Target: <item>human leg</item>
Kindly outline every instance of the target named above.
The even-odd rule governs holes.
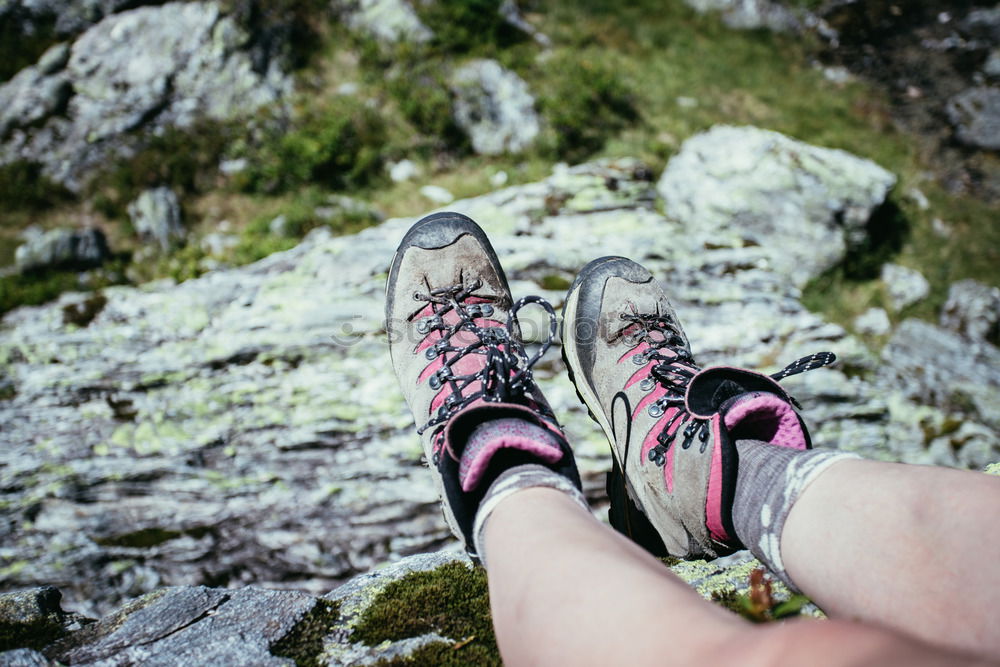
[[[492,614],[501,653],[507,665],[770,665],[955,665],[976,664],[964,656],[931,646],[908,636],[854,622],[802,620],[756,626],[705,600],[646,551],[598,521],[567,496],[550,488],[521,490],[499,504],[485,526],[485,548]]]
[[[855,460],[838,463],[820,475],[799,497],[788,516],[781,539],[781,551],[787,571],[796,584],[832,616],[872,621],[919,636],[935,643],[1000,659],[1000,621],[996,611],[1000,587],[1000,534],[992,524],[1000,514],[1000,479],[979,473],[932,467]]]
[[[884,464],[858,463],[868,473],[858,487],[860,501],[842,502],[854,486],[822,485],[826,495],[809,491],[817,480],[840,480],[832,471],[856,468],[844,453],[810,449],[808,434],[791,398],[773,380],[826,363],[833,355],[821,354],[805,358],[772,377],[730,367],[703,369],[695,364],[684,333],[663,291],[644,268],[624,258],[602,258],[585,267],[571,289],[565,310],[564,353],[579,393],[612,442],[616,473],[626,478],[612,494],[612,524],[653,552],[683,557],[714,555],[744,545],[781,577],[823,603],[830,601],[834,614],[886,623],[942,644],[996,657],[997,628],[986,608],[1000,571],[989,564],[988,586],[972,598],[977,621],[965,624],[960,613],[945,623],[936,623],[937,611],[917,618],[936,596],[944,596],[946,611],[963,607],[963,592],[984,579],[959,569],[962,554],[976,547],[982,553],[998,553],[994,536],[984,542],[971,507],[996,508],[994,482],[971,474],[970,489],[950,503],[930,510],[920,502],[951,494],[961,472],[904,473],[885,490],[878,478]],[[795,536],[797,573],[790,573],[781,560],[786,551],[782,528],[803,492],[818,500],[806,504],[789,534]],[[941,583],[898,597],[888,591],[918,586],[941,565],[932,558],[934,549],[950,549]],[[909,574],[880,589],[879,580],[897,576],[889,558],[910,561]],[[920,498],[922,479],[950,487]],[[814,567],[808,559],[826,549],[831,539],[837,543],[836,555],[825,554]],[[913,603],[904,615],[894,606],[900,598]],[[963,522],[948,522],[954,512],[965,512]],[[925,521],[938,522],[924,535],[920,534]],[[879,598],[857,602],[853,595]],[[884,547],[867,550],[874,540]],[[868,550],[860,563],[856,553]],[[887,503],[892,509],[877,517]]]

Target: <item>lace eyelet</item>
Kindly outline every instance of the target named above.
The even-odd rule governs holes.
[[[438,356],[438,352],[436,348],[432,347],[426,350],[425,354],[425,358],[429,360],[433,360]]]
[[[484,316],[491,316],[494,312],[494,306],[487,304],[481,305],[481,311]]]
[[[643,391],[649,391],[653,389],[656,385],[656,381],[651,377],[647,377],[642,380],[639,384],[640,389]]]
[[[644,354],[640,353],[633,357],[633,363],[638,366],[645,365],[649,361]]]
[[[429,386],[435,390],[439,389],[442,385],[440,378],[436,375],[432,375],[429,380]]]
[[[655,403],[649,407],[648,412],[649,416],[655,418],[659,418],[664,414],[664,410],[662,406],[657,403]]]

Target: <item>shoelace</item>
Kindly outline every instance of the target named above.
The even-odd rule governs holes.
[[[665,464],[667,452],[681,429],[671,430],[675,423],[682,423],[691,416],[686,407],[685,397],[688,384],[701,369],[695,365],[677,324],[670,316],[661,314],[640,314],[633,308],[631,313],[621,313],[620,318],[629,323],[626,330],[637,324],[641,331],[629,337],[637,344],[645,341],[649,349],[634,356],[633,361],[638,365],[643,365],[654,359],[659,362],[652,368],[649,375],[640,382],[640,388],[649,392],[658,383],[669,392],[649,405],[647,412],[652,418],[662,417],[670,407],[678,409],[657,435],[657,445],[651,448],[647,456],[650,461],[661,467]],[[820,352],[799,359],[769,377],[777,381],[801,373],[832,364],[837,359],[832,352]],[[701,454],[706,450],[709,433],[709,420],[697,418],[690,421],[683,430],[682,449],[688,449],[698,438]],[[802,409],[795,399],[788,396],[795,406]],[[663,351],[669,352],[671,356],[667,356]]]
[[[425,336],[442,330],[441,339],[426,349],[425,356],[431,361],[443,355],[443,364],[428,380],[431,389],[450,388],[449,394],[434,416],[416,430],[421,434],[431,427],[443,425],[451,416],[478,399],[493,402],[521,401],[535,389],[532,367],[550,348],[557,330],[556,314],[550,303],[538,296],[523,297],[513,304],[504,326],[482,327],[475,324],[475,318],[491,316],[495,310],[490,303],[466,303],[469,299],[492,300],[496,298],[475,294],[483,283],[477,280],[467,285],[462,284],[432,289],[428,294],[416,292],[413,298],[431,305],[433,314],[418,320],[417,331]],[[538,351],[529,358],[522,343],[512,334],[517,311],[529,304],[537,304],[549,314],[549,332]],[[452,368],[459,360],[471,354],[483,355],[486,359],[478,371],[468,375],[455,375]],[[464,346],[452,346],[451,339],[462,330],[472,333],[476,340]],[[532,400],[532,406],[548,418],[555,419],[550,412]],[[458,321],[451,324],[444,321],[444,315],[452,311],[458,316]],[[467,394],[464,390],[479,382],[480,388]]]

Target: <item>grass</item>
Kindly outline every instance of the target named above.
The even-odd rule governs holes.
[[[159,256],[130,271],[134,281],[166,276],[181,280],[201,274],[210,263],[197,240],[225,221],[238,242],[219,262],[238,265],[287,248],[310,229],[321,224],[340,234],[360,229],[372,220],[318,220],[314,209],[331,192],[344,191],[368,201],[388,216],[417,215],[433,206],[418,190],[430,181],[463,198],[495,189],[491,177],[504,170],[511,185],[540,179],[558,159],[573,162],[599,157],[637,156],[659,171],[689,136],[720,123],[765,127],[813,144],[841,148],[879,163],[900,177],[892,202],[898,209],[897,235],[859,253],[805,289],[804,303],[831,320],[849,326],[857,314],[887,301],[876,268],[887,259],[920,270],[931,283],[931,297],[901,313],[889,313],[894,321],[910,315],[934,320],[950,283],[965,277],[1000,285],[1000,230],[994,223],[998,207],[950,195],[926,176],[933,169],[919,140],[893,130],[886,96],[862,82],[830,83],[813,64],[817,46],[807,38],[727,29],[716,15],[700,16],[679,0],[620,3],[609,0],[555,1],[533,7],[529,19],[554,41],[549,51],[495,21],[495,0],[417,4],[422,20],[436,31],[437,39],[424,46],[379,47],[326,20],[319,3],[287,0],[262,15],[240,17],[247,25],[276,26],[275,17],[290,16],[303,35],[299,92],[291,117],[266,109],[247,125],[203,124],[185,132],[169,132],[98,180],[87,205],[50,188],[27,164],[0,173],[0,194],[16,202],[0,217],[0,261],[11,259],[18,231],[31,221],[47,226],[97,216],[117,251],[137,249],[123,208],[143,187],[167,182],[182,196],[191,241],[168,256]],[[527,80],[547,125],[537,149],[524,155],[486,158],[472,154],[450,117],[449,68],[470,57],[494,57]],[[29,303],[54,295],[68,279],[45,275],[34,290],[25,278],[5,284],[8,303],[22,292]],[[406,157],[418,163],[423,175],[411,182],[393,184],[384,176],[385,163]],[[219,159],[243,155],[249,168],[229,178],[218,174]],[[286,234],[272,235],[267,225],[280,213],[291,222]],[[918,187],[931,204],[922,210],[905,194]],[[934,219],[943,220],[951,231],[946,239],[934,232]],[[358,88],[352,96],[339,92],[345,82]]]

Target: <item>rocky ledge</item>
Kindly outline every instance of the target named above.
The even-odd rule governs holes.
[[[249,266],[213,272],[197,280],[64,296],[54,304],[11,311],[0,323],[0,586],[6,590],[50,584],[63,592],[67,608],[91,618],[106,615],[123,603],[173,586],[201,623],[225,623],[227,604],[287,605],[287,613],[256,646],[263,652],[316,608],[316,597],[384,562],[451,544],[388,358],[382,319],[382,290],[394,248],[413,219],[393,219],[349,237],[316,232],[297,247]],[[545,181],[512,187],[448,206],[480,221],[493,239],[516,295],[539,293],[559,307],[573,274],[590,259],[605,254],[627,255],[649,266],[670,291],[701,364],[734,363],[770,371],[815,350],[833,350],[840,365],[789,379],[786,385],[803,405],[817,445],[852,450],[877,458],[978,468],[999,458],[1000,353],[994,345],[997,322],[994,287],[962,283],[942,316],[945,326],[910,319],[885,334],[887,345],[877,354],[849,332],[807,310],[800,301],[803,284],[869,247],[895,219],[883,213],[895,177],[876,165],[843,152],[813,147],[756,128],[718,128],[689,140],[658,179],[634,159],[557,168]],[[608,446],[577,400],[556,353],[537,366],[537,376],[577,451],[588,497],[600,513]],[[108,619],[79,629],[120,648]],[[302,593],[210,591],[199,586],[236,588],[251,585]],[[178,642],[187,620],[156,641]],[[522,324],[529,336],[543,330],[529,320]],[[88,661],[106,655],[91,647]],[[55,659],[76,655],[50,650]]]

